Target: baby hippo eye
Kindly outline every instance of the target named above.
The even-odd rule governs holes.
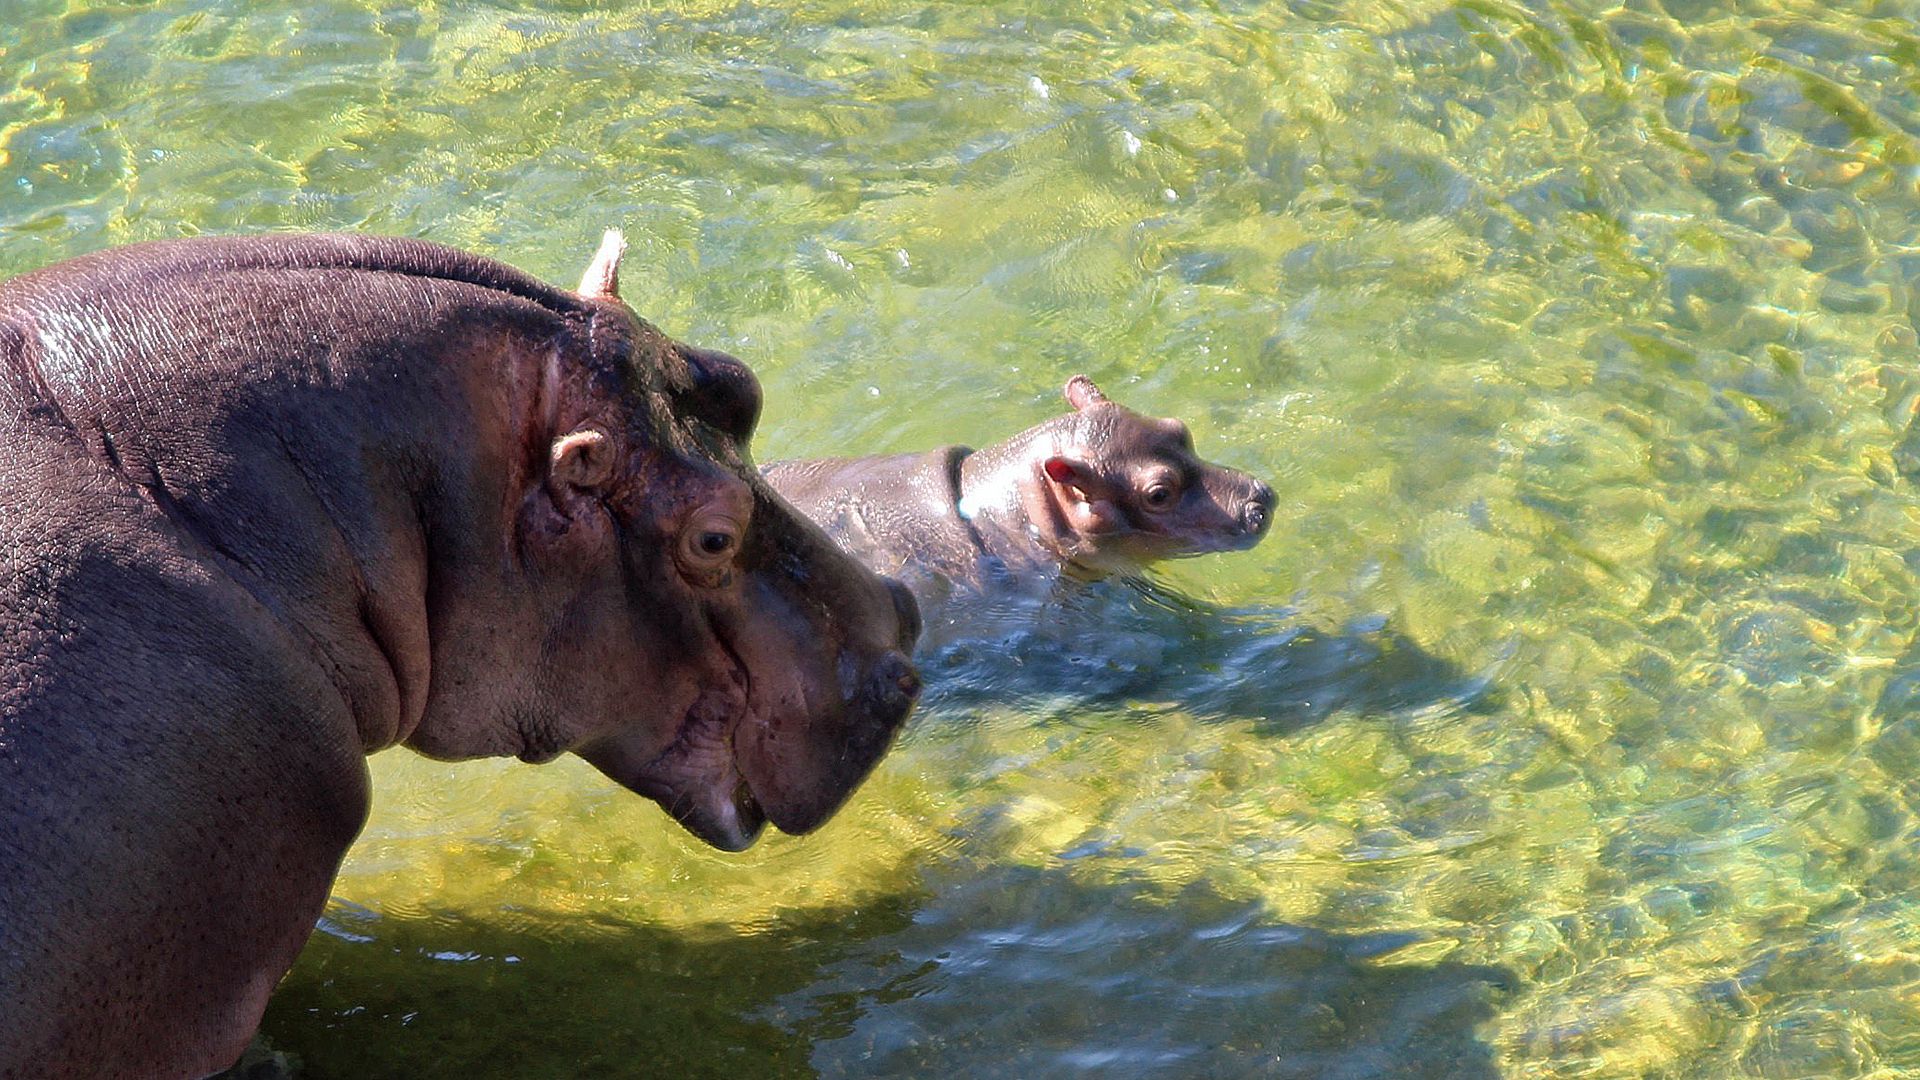
[[[699,545],[704,553],[716,556],[721,555],[730,549],[733,543],[733,538],[729,533],[715,530],[703,532],[699,539]]]
[[[1177,489],[1172,485],[1164,481],[1156,481],[1145,490],[1143,497],[1145,504],[1151,509],[1164,509],[1172,505],[1178,493]]]

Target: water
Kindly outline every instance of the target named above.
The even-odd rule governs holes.
[[[1136,409],[1186,418],[1205,454],[1268,478],[1281,499],[1271,537],[1255,552],[1178,564],[1145,596],[1109,589],[1084,622],[937,656],[930,702],[863,792],[823,831],[729,856],[704,849],[580,763],[437,765],[397,751],[376,758],[377,808],[337,883],[338,903],[270,1007],[265,1030],[318,1077],[631,1076],[1920,1077],[1920,624],[1920,348],[1920,2],[1386,0],[1182,5],[430,3],[0,0],[0,273],[140,238],[271,228],[355,228],[441,239],[571,282],[606,224],[629,230],[628,296],[669,331],[748,358],[768,388],[761,458],[990,442],[1059,410],[1059,385],[1078,370]]]

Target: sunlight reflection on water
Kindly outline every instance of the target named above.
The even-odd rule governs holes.
[[[929,703],[862,794],[822,832],[730,856],[707,850],[585,766],[376,759],[377,812],[337,883],[340,900],[271,1008],[266,1030],[321,1075],[931,1075],[1894,1076],[1920,1070],[1913,796],[1918,405],[1919,6],[1905,1],[1410,2],[1080,6],[1068,14],[956,5],[445,4],[15,1],[0,37],[0,273],[133,239],[266,228],[357,228],[451,241],[569,282],[608,223],[626,227],[635,307],[674,334],[748,358],[768,388],[761,458],[991,442],[1053,413],[1064,376],[1086,370],[1122,402],[1189,421],[1203,453],[1268,478],[1281,499],[1270,539],[1254,552],[1176,565],[1147,596],[1116,589],[1060,624],[981,637],[934,658]]]

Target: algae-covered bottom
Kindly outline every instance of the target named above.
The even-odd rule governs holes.
[[[1271,536],[1253,552],[1179,564],[1148,594],[1111,588],[1037,632],[1007,619],[931,658],[929,700],[870,783],[824,830],[724,856],[577,762],[434,764],[397,751],[374,761],[378,803],[323,926],[271,1005],[265,1031],[314,1077],[646,1076],[1920,1077],[1920,651],[1919,429],[1920,3],[1794,0],[1383,0],[1181,4],[289,2],[10,0],[0,33],[0,274],[138,238],[262,228],[356,228],[441,239],[571,281],[607,224],[629,232],[625,293],[669,332],[747,358],[767,386],[760,458],[989,443],[1055,412],[1065,376],[1085,370],[1119,401],[1190,422],[1203,455],[1264,476],[1280,496]]]

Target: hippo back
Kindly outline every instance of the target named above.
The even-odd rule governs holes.
[[[978,535],[958,510],[960,465],[971,450],[960,445],[919,453],[862,457],[778,461],[762,467],[762,474],[779,495],[822,528],[846,550],[874,571],[905,581],[926,601],[924,585],[930,575],[961,582],[976,579],[984,552]]]

